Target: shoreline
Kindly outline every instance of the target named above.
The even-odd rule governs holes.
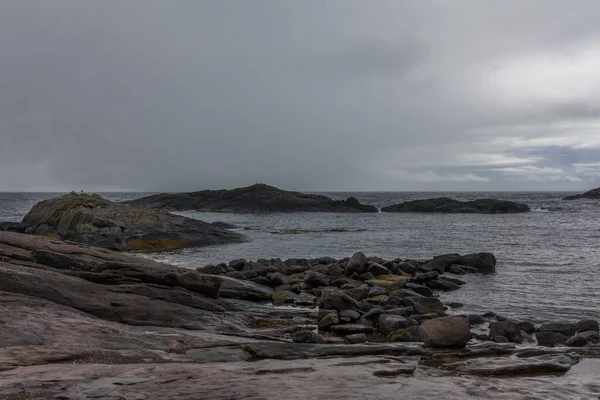
[[[35,236],[2,232],[0,236],[0,330],[3,346],[0,350],[0,380],[5,398],[46,398],[62,394],[72,399],[84,396],[142,398],[155,395],[193,399],[202,387],[208,398],[225,398],[233,393],[244,398],[261,398],[280,395],[281,385],[291,388],[290,398],[327,398],[336,390],[349,398],[363,398],[367,389],[381,391],[383,399],[390,384],[414,387],[414,398],[443,389],[459,396],[461,380],[479,382],[487,376],[499,376],[512,382],[528,382],[532,374],[553,387],[555,383],[543,377],[564,374],[583,358],[600,358],[600,345],[590,344],[584,347],[540,347],[523,338],[524,344],[488,342],[473,337],[486,327],[469,317],[478,330],[467,325],[468,335],[435,327],[428,333],[443,341],[452,338],[454,348],[440,348],[402,340],[415,333],[416,321],[421,335],[426,323],[444,319],[438,298],[416,293],[460,284],[438,277],[451,261],[471,262],[476,269],[491,268],[493,256],[465,256],[447,255],[427,262],[367,259],[358,254],[342,260],[321,258],[316,265],[303,260],[272,262],[270,267],[257,262],[236,261],[227,266],[213,266],[210,275],[112,251]],[[261,277],[270,281],[297,279],[303,273],[303,280],[282,285],[300,285],[300,293],[253,282]],[[489,315],[489,321],[513,340],[510,321]],[[303,308],[272,307],[273,293],[286,291],[296,296],[281,296],[282,304],[299,303]],[[330,385],[302,388],[301,381],[326,377]],[[339,286],[319,286],[327,272],[337,276]],[[341,389],[337,383],[351,379],[362,384]],[[374,294],[359,301],[349,295],[366,291]],[[255,272],[256,278],[237,279],[231,275]],[[273,265],[289,268],[290,276],[274,270]],[[333,319],[333,310],[337,313],[338,322],[330,326],[323,318]],[[373,329],[357,327],[368,319],[373,320]],[[438,388],[427,388],[428,382],[438,382]],[[36,375],[36,383],[27,378]]]

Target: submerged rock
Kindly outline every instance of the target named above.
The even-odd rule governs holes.
[[[414,212],[437,213],[482,213],[486,214],[507,213],[521,213],[530,211],[529,205],[495,199],[478,199],[471,201],[459,201],[444,197],[441,198],[433,198],[420,200],[416,200],[384,207],[380,210],[383,212]]]
[[[187,247],[242,242],[245,238],[237,233],[217,227],[205,222],[172,214],[164,211],[133,208],[106,200],[97,195],[92,195],[72,193],[39,202],[27,213],[22,222],[27,228],[28,233],[118,250],[147,251],[162,251],[175,250]]]
[[[0,222],[0,231],[4,231],[21,233],[25,233],[28,227],[24,224],[16,222]]]
[[[165,194],[159,194],[125,202],[131,206],[179,211],[192,210],[211,212],[217,211],[222,212],[344,212],[348,213],[359,212],[379,212],[376,207],[362,204],[353,196],[345,200],[334,200],[326,196],[282,190],[265,184],[256,184],[251,186],[229,190],[207,190],[187,193]]]

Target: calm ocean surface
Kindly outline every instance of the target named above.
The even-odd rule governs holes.
[[[502,215],[454,215],[378,213],[366,214],[297,213],[293,214],[237,214],[184,212],[180,214],[210,222],[223,221],[235,224],[251,240],[246,243],[184,250],[175,253],[149,254],[145,256],[189,268],[241,258],[245,259],[331,256],[336,257],[350,256],[356,251],[387,258],[426,258],[449,252],[463,253],[488,251],[494,253],[498,259],[497,274],[489,276],[466,275],[467,285],[458,291],[444,294],[444,300],[463,302],[467,311],[492,311],[517,318],[521,317],[536,321],[573,320],[585,317],[600,319],[600,202],[584,200],[567,202],[560,199],[567,194],[554,192],[450,193],[366,193],[324,193],[331,197],[341,199],[353,195],[364,203],[382,206],[419,198],[446,196],[464,200],[485,197],[495,197],[529,204],[534,211],[526,214]],[[37,201],[57,195],[46,193],[0,193],[0,221],[19,221]],[[104,197],[116,201],[142,197],[142,193],[103,193]]]

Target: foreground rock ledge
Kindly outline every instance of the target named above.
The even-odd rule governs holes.
[[[176,215],[164,211],[134,208],[109,201],[97,195],[77,194],[73,193],[39,202],[24,217],[21,225],[30,233],[68,240],[91,245],[119,250],[150,251],[164,251],[193,246],[202,246],[244,241],[243,235],[201,221]]]
[[[289,336],[298,329],[288,325],[285,331],[260,326],[260,321],[292,321],[296,328],[309,326],[316,321],[316,310],[276,308],[263,301],[272,292],[256,284],[225,276],[207,275],[103,249],[19,233],[0,232],[0,397],[9,399],[86,398],[148,399],[163,398],[243,398],[256,399],[281,397],[282,387],[289,399],[364,398],[375,390],[381,398],[397,398],[399,387],[389,385],[399,378],[412,399],[428,395],[447,395],[450,383],[457,398],[465,394],[465,387],[455,383],[457,374],[509,376],[534,373],[564,372],[579,359],[563,356],[564,350],[552,349],[540,354],[524,354],[512,344],[469,344],[463,349],[442,349],[424,348],[418,343],[341,344],[335,343],[290,343]],[[252,302],[234,298],[245,291],[256,297]],[[595,357],[594,346],[576,350]],[[386,324],[404,324],[402,319],[386,318]],[[352,259],[355,269],[364,260],[360,255]],[[512,354],[520,357],[507,359],[490,356]],[[595,329],[595,325],[587,322],[577,326]],[[305,385],[314,380],[329,383],[318,385]],[[341,313],[339,318],[352,318],[352,313]],[[486,357],[486,363],[478,364],[477,357]],[[465,360],[457,366],[456,359]]]
[[[367,212],[379,212],[376,207],[362,204],[353,196],[345,200],[335,200],[323,195],[308,194],[280,189],[264,184],[256,184],[251,186],[229,190],[207,190],[187,193],[165,194],[154,195],[125,202],[127,204],[138,207],[154,208],[175,211],[195,210],[209,212],[329,212],[344,213]]]

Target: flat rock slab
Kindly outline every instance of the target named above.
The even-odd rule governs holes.
[[[458,367],[456,371],[466,374],[482,376],[508,376],[531,375],[537,375],[563,373],[569,371],[571,367],[579,362],[580,358],[577,356],[569,354],[551,354],[536,357],[522,358],[511,357],[503,359],[491,359],[470,361],[463,365]]]

